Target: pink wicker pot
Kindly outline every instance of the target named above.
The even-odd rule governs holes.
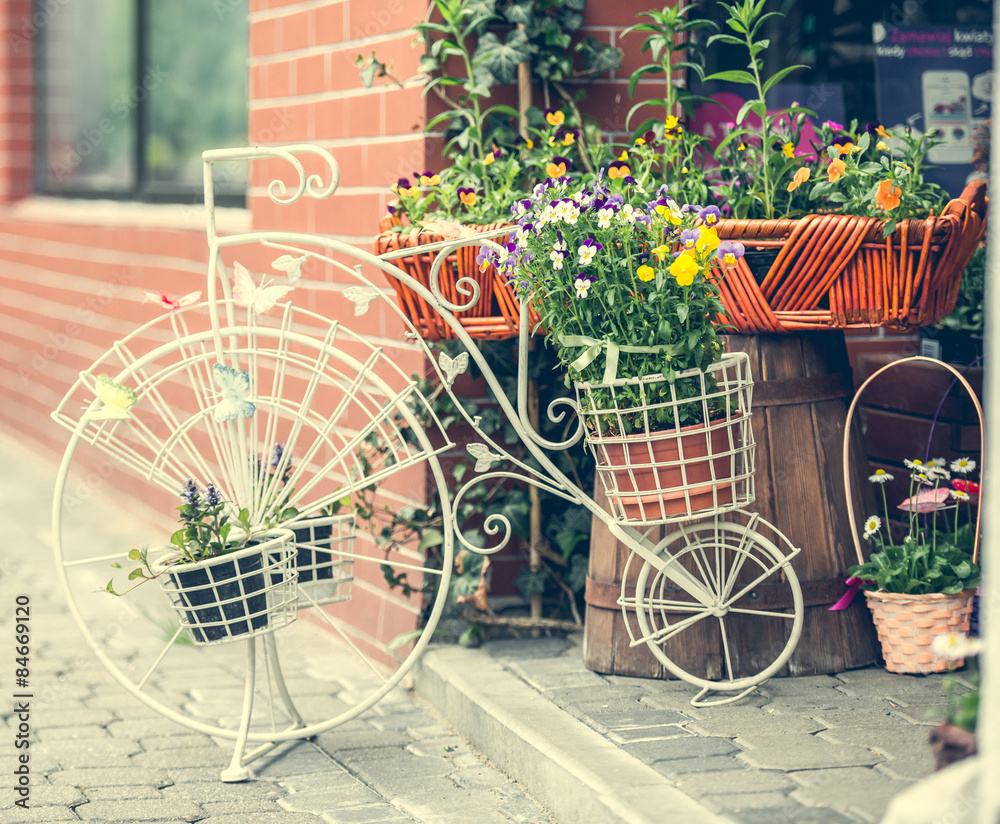
[[[931,647],[934,637],[953,632],[964,634],[968,632],[975,590],[967,590],[955,595],[934,594],[912,595],[876,591],[865,593],[882,648],[886,669],[896,673],[921,674],[946,671],[950,665],[961,667],[963,660],[955,661],[933,653]]]

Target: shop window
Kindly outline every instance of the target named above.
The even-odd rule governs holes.
[[[248,0],[229,0],[213,3],[202,0],[77,0],[59,5],[38,33],[37,80],[37,143],[36,182],[39,193],[64,196],[107,197],[163,202],[192,202],[202,190],[202,150],[247,144]],[[223,201],[235,205],[245,200],[246,170],[223,168],[217,186]]]

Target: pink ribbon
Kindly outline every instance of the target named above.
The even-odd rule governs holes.
[[[864,584],[869,582],[859,578],[853,577],[847,579],[845,583],[848,587],[848,591],[833,605],[829,609],[829,611],[845,610],[852,602],[857,593]]]

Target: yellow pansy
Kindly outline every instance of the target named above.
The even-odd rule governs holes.
[[[652,280],[655,276],[655,270],[651,267],[649,265],[643,264],[635,271],[639,279],[645,282]]]
[[[696,248],[701,254],[710,253],[716,249],[720,242],[716,229],[712,228],[701,228],[699,234],[696,244]]]
[[[683,287],[690,286],[693,282],[695,274],[699,272],[699,266],[692,256],[685,252],[679,255],[669,267],[669,271],[679,285]]]

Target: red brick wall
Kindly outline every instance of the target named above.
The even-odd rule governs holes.
[[[29,0],[0,0],[0,380],[0,426],[50,460],[64,450],[68,436],[48,416],[77,375],[131,329],[157,315],[156,307],[141,304],[143,290],[185,292],[203,288],[208,252],[200,206],[75,202],[33,197],[32,117],[34,40],[49,18]],[[280,163],[261,164],[252,174],[246,209],[219,213],[223,228],[317,232],[368,250],[388,197],[388,185],[398,177],[440,164],[438,142],[421,134],[429,110],[415,77],[419,53],[412,46],[412,23],[426,12],[427,0],[251,0],[248,125],[249,142],[268,146],[310,141],[330,150],[340,163],[341,181],[337,195],[329,201],[306,200],[292,207],[276,207],[265,192],[271,178],[291,179]],[[402,339],[403,325],[384,304],[349,324],[389,351],[391,359],[407,374],[423,368],[419,349]],[[345,303],[340,293],[348,278],[330,266],[308,264],[296,301],[323,314],[344,315]],[[628,71],[637,61],[632,54],[623,70],[594,85],[584,106],[610,133],[624,129]],[[625,46],[619,34],[645,5],[634,0],[613,6],[591,0],[586,33]],[[354,59],[374,52],[393,67],[404,86],[380,79],[372,90],[361,87]],[[390,599],[380,606],[371,634],[387,641],[416,616],[413,604],[392,608]],[[395,509],[426,495],[427,479],[415,472],[405,486],[387,484],[384,502]],[[83,502],[94,486],[129,486],[115,474],[107,474],[96,457],[73,493]],[[270,250],[242,250],[237,258],[257,272],[270,271]],[[138,511],[164,525],[164,513],[137,499]],[[650,82],[646,93],[660,95],[663,86]],[[368,272],[374,283],[383,284],[380,274]],[[323,172],[318,164],[307,163],[309,171]]]
[[[32,75],[34,35],[40,25],[44,23],[44,13],[34,16],[32,0],[4,0],[0,5],[0,28],[5,34],[0,49],[0,98],[3,102],[0,112],[0,203],[5,203],[30,194],[32,182],[32,150],[33,84]]]

